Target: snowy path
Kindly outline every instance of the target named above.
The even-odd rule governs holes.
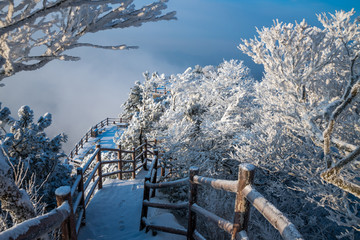
[[[88,142],[84,143],[83,148],[79,149],[78,154],[74,156],[75,162],[81,162],[88,153],[94,150],[95,150],[96,145],[99,144],[103,147],[108,148],[117,148],[113,141],[113,138],[116,132],[119,132],[119,128],[117,126],[111,125],[112,126],[107,126],[99,130],[102,132],[95,138],[93,137],[89,138]]]
[[[146,233],[143,229],[140,233],[139,228],[143,194],[143,181],[147,172],[142,170],[137,175],[135,180],[128,180],[106,179],[101,190],[97,190],[86,211],[86,225],[80,228],[78,240],[111,240],[115,239],[120,240],[177,240],[183,240],[187,237],[162,232],[158,232],[156,236],[152,236],[152,232]],[[82,160],[86,154],[98,144],[106,148],[116,148],[113,139],[115,132],[120,131],[116,126],[106,126],[97,138],[90,138],[89,140],[79,152],[77,159]],[[177,228],[183,228],[177,222],[174,216],[165,210],[149,208],[150,222],[160,225]]]
[[[139,227],[143,192],[143,173],[140,173],[139,179],[131,180],[123,180],[107,179],[104,184],[103,189],[99,190],[95,195],[88,206],[86,214],[86,225],[80,229],[78,240],[91,240],[96,239],[107,240],[111,240],[115,239],[120,240],[142,240],[146,239],[157,240],[165,240],[165,239],[180,240],[187,239],[182,236],[159,232],[156,236],[152,236],[151,232],[146,234],[145,231],[139,231]],[[149,209],[149,215],[154,216],[150,221],[154,223],[173,227],[182,228],[176,221],[173,215],[163,210],[157,210]]]

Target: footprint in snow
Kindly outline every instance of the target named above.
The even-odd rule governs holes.
[[[119,223],[119,230],[122,231],[125,229],[124,223],[125,222],[121,220],[117,223]]]

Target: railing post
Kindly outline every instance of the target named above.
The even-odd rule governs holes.
[[[119,143],[118,148],[119,148],[118,155],[119,160],[118,165],[118,170],[121,171],[122,171],[122,157],[121,146]],[[122,173],[120,173],[122,172],[118,173],[118,179],[121,180],[122,180]]]
[[[109,118],[106,118],[106,126],[110,125],[109,124]]]
[[[135,147],[133,147],[132,150],[132,158],[133,162],[132,163],[133,167],[132,178],[135,179],[136,171],[136,156]]]
[[[75,153],[77,156],[78,152],[78,145],[76,145],[75,148]]]
[[[141,154],[140,158],[141,156],[141,163],[144,164],[144,154]],[[144,146],[141,147],[141,152],[143,152],[144,148]],[[142,140],[140,137],[140,147],[142,144]],[[145,141],[146,143],[146,140]]]
[[[98,189],[102,189],[102,170],[101,155],[101,147],[99,143],[97,146],[96,144],[96,149],[100,149],[99,150],[96,157],[97,158],[97,162],[101,163],[100,164],[98,170],[98,174],[99,180],[98,185]]]
[[[80,143],[82,149],[83,147],[83,138],[81,138]]]
[[[158,154],[158,149],[154,149],[155,160],[154,158],[154,160],[155,162],[153,166],[154,166],[153,171],[155,171],[154,175],[154,179],[151,179],[152,184],[153,183],[156,183],[157,177],[157,170],[158,162],[158,158],[159,152]],[[154,187],[153,191],[152,189],[151,198],[155,197],[155,193],[156,189]]]
[[[122,118],[120,118],[120,123],[122,123]]]
[[[147,165],[148,154],[147,156],[148,149],[148,143],[147,139],[145,139],[144,152],[144,161],[143,168],[146,170],[148,170]]]
[[[85,194],[84,187],[83,173],[83,169],[80,167],[78,167],[77,170],[77,175],[80,176],[81,176],[80,181],[78,187],[78,193],[81,194],[81,198],[80,205],[83,209],[83,216],[81,220],[82,225],[85,225],[86,214],[85,197],[84,199]]]
[[[145,185],[147,184],[145,183],[150,182],[150,177],[147,175],[144,180],[144,189],[143,198],[142,209],[140,223],[140,231],[144,229],[146,225],[144,221],[143,222],[143,218],[147,218],[148,210],[148,206],[145,206],[144,203],[145,200],[149,201],[150,197],[150,188]]]
[[[192,212],[191,208],[193,204],[195,204],[197,201],[197,186],[193,181],[194,176],[198,174],[199,172],[199,168],[197,167],[190,167],[189,172],[190,170],[189,177],[190,184],[189,191],[189,211],[187,236],[187,240],[192,240],[194,239],[193,235],[195,231],[196,227],[196,213]]]
[[[163,162],[162,160],[162,162],[160,170],[161,168],[161,177],[164,177],[165,175],[165,166],[162,165],[165,164]]]
[[[58,207],[62,205],[67,200],[70,207],[70,213],[69,218],[62,223],[61,226],[62,239],[67,240],[76,240],[77,238],[75,220],[72,203],[71,194],[71,190],[69,186],[65,186],[58,188],[55,192],[57,204]]]
[[[245,197],[242,191],[246,186],[253,183],[254,176],[255,170],[255,166],[251,164],[244,163],[239,165],[237,191],[235,203],[234,218],[234,226],[232,235],[231,239],[234,240],[236,239],[236,233],[244,230],[247,231],[249,218],[250,214],[250,203]]]

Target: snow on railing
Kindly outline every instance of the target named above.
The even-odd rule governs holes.
[[[89,130],[79,141],[74,147],[69,154],[68,157],[71,161],[73,160],[74,156],[78,154],[79,150],[83,148],[85,143],[88,142],[91,137],[97,137],[99,133],[99,129],[100,129],[106,126],[112,125],[116,125],[126,127],[128,123],[128,119],[118,118],[106,118],[98,123]]]
[[[11,239],[15,240],[26,239],[35,239],[44,235],[55,229],[60,227],[62,239],[67,239],[76,240],[80,229],[81,225],[85,224],[86,218],[86,210],[96,189],[102,189],[103,178],[117,174],[118,179],[123,179],[134,178],[141,168],[147,169],[147,162],[151,162],[154,165],[153,159],[158,159],[158,152],[156,149],[156,140],[150,142],[155,144],[151,145],[146,139],[144,143],[137,147],[133,147],[132,150],[123,150],[120,145],[117,149],[107,148],[103,148],[99,145],[96,146],[96,149],[82,167],[77,168],[77,174],[74,183],[71,187],[61,187],[57,189],[55,193],[58,206],[59,207],[46,214],[26,221],[0,233],[0,239]],[[101,152],[118,152],[118,159],[107,161],[103,161],[101,157]],[[117,170],[110,172],[105,172],[102,165],[116,164]],[[130,158],[125,156],[130,154]],[[153,151],[149,150],[153,147]]]
[[[55,229],[60,227],[63,224],[64,232],[66,228],[66,230],[69,234],[71,239],[70,231],[67,227],[69,225],[63,223],[70,218],[72,208],[67,199],[64,198],[64,196],[69,196],[70,192],[70,187],[68,190],[64,195],[64,192],[60,193],[56,193],[57,201],[59,206],[48,213],[25,221],[10,228],[0,233],[0,239],[11,239],[15,240],[26,239],[37,239],[46,235],[51,231]],[[65,237],[64,239],[70,239]]]
[[[145,228],[146,230],[161,231],[186,236],[188,240],[193,239],[205,239],[196,229],[196,215],[198,214],[215,223],[218,227],[231,235],[231,239],[248,239],[247,232],[250,210],[250,204],[256,208],[279,232],[283,239],[290,240],[302,240],[303,238],[294,225],[283,214],[252,186],[255,168],[252,164],[239,164],[238,180],[234,181],[216,179],[198,176],[199,168],[195,167],[191,167],[189,171],[190,173],[188,178],[162,183],[156,183],[156,174],[151,174],[157,171],[157,159],[155,159],[150,168],[148,176],[145,178],[144,187],[143,204],[140,225],[140,230]],[[224,219],[205,209],[197,205],[197,185],[206,185],[215,189],[236,193],[235,207],[234,212],[234,219],[232,222]],[[188,209],[188,227],[186,230],[182,229],[177,229],[165,226],[161,226],[152,224],[147,217],[148,207],[168,209]],[[154,194],[156,188],[161,188],[179,186],[189,185],[189,201],[173,204],[165,203],[167,204],[150,201],[151,196],[150,191]]]
[[[161,175],[165,176],[165,170],[159,164],[159,155],[155,139],[153,146],[146,139],[143,144],[130,150],[123,150],[120,145],[117,149],[97,147],[85,164],[77,169],[77,176],[72,187],[62,187],[57,189],[56,194],[58,207],[47,214],[26,221],[0,233],[0,239],[35,239],[45,235],[60,226],[62,239],[76,239],[81,226],[86,220],[86,209],[96,188],[101,189],[104,177],[115,175],[120,179],[135,178],[138,171],[142,168],[147,169],[147,161],[151,162],[149,171],[145,178],[143,200],[140,222],[140,229],[167,232],[186,236],[188,240],[193,239],[205,240],[205,239],[196,229],[196,214],[202,215],[222,229],[231,235],[231,240],[238,239],[246,240],[250,209],[250,203],[279,231],[284,240],[304,239],[294,225],[273,205],[252,186],[255,168],[252,164],[239,164],[238,180],[233,181],[210,178],[199,176],[199,168],[193,166],[189,170],[189,177],[169,182],[157,182],[158,169],[161,168]],[[201,207],[197,203],[197,197],[198,185],[205,185],[216,189],[236,193],[234,221],[228,221]],[[188,210],[188,229],[179,229],[152,224],[147,217],[149,207],[155,208]],[[149,200],[155,196],[157,188],[175,187],[189,185],[189,202],[171,203],[161,203]],[[118,159],[103,161],[101,157],[101,152],[118,152]],[[103,168],[105,164],[116,164],[117,171],[105,172]]]

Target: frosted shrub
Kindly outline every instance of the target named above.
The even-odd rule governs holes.
[[[61,148],[62,143],[66,141],[66,136],[62,134],[57,135],[53,139],[48,138],[44,130],[51,125],[52,120],[51,114],[47,113],[36,122],[33,121],[33,111],[27,106],[22,106],[18,112],[18,120],[11,117],[9,109],[3,108],[0,112],[3,113],[0,118],[0,123],[8,125],[9,133],[3,126],[3,132],[0,136],[1,160],[2,167],[0,176],[1,178],[0,195],[2,211],[6,211],[10,213],[11,218],[9,224],[20,222],[43,212],[45,204],[51,208],[55,206],[55,197],[54,192],[57,187],[71,184],[70,174],[71,170],[70,166],[61,163],[61,158],[65,156]]]

